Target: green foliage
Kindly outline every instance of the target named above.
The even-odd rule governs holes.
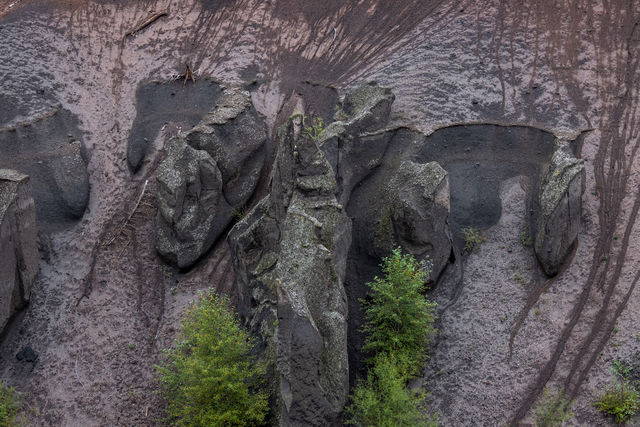
[[[529,233],[527,228],[526,232],[525,230],[520,233],[520,237],[521,243],[524,247],[530,247],[532,244],[532,238]]]
[[[22,400],[15,390],[0,381],[0,427],[10,427],[15,425],[16,417],[22,406]]]
[[[595,406],[604,413],[614,417],[617,423],[623,423],[635,415],[640,407],[640,395],[638,391],[628,383],[624,382],[606,388],[604,392],[595,403]]]
[[[407,360],[406,373],[411,373],[424,362],[430,337],[434,331],[434,311],[436,303],[432,302],[423,295],[425,288],[424,284],[430,272],[425,265],[421,265],[410,254],[402,254],[400,248],[392,250],[392,255],[383,259],[381,266],[384,273],[384,278],[375,277],[373,281],[367,284],[371,289],[370,299],[361,301],[364,307],[366,322],[362,330],[366,335],[363,351],[375,355],[382,353],[393,355],[399,360]]]
[[[633,366],[621,360],[614,360],[612,364],[611,370],[613,374],[621,380],[627,382],[632,379],[632,375],[634,368]]]
[[[350,424],[365,426],[424,426],[437,425],[437,420],[427,417],[421,409],[426,393],[416,394],[406,388],[407,381],[416,374],[426,359],[430,336],[434,333],[434,311],[436,304],[427,299],[423,294],[425,288],[424,283],[430,272],[425,265],[418,263],[411,255],[405,254],[398,248],[393,250],[391,256],[383,259],[381,266],[384,273],[384,278],[375,277],[373,282],[367,284],[371,289],[369,300],[362,300],[366,320],[363,331],[366,335],[363,351],[374,356],[368,359],[369,367],[366,379],[359,382],[352,394],[352,403],[347,409]]]
[[[266,393],[259,391],[265,369],[248,355],[253,345],[246,331],[239,327],[239,322],[230,305],[228,298],[217,296],[213,291],[207,295],[201,295],[200,304],[191,305],[182,319],[181,333],[174,347],[164,351],[169,361],[163,366],[157,366],[163,395],[168,401],[167,420],[171,425],[184,426],[231,426],[258,425],[263,424],[268,407]]]
[[[422,426],[437,425],[437,421],[426,416],[420,409],[426,397],[424,393],[414,393],[406,387],[406,378],[397,367],[402,364],[391,355],[381,354],[375,358],[372,367],[369,371],[366,380],[361,380],[352,395],[352,404],[346,409],[350,419],[347,423],[364,426],[392,427],[399,426]]]
[[[535,410],[535,427],[554,427],[559,426],[572,419],[574,415],[571,409],[572,402],[565,398],[561,392],[553,394],[546,388]]]
[[[465,240],[465,244],[462,252],[472,252],[475,247],[480,244],[487,239],[472,227],[467,227],[462,229],[461,230]]]
[[[314,140],[319,140],[322,135],[324,131],[324,123],[322,117],[314,117],[309,124],[308,121],[309,119],[305,116],[303,116],[303,131],[306,136]]]

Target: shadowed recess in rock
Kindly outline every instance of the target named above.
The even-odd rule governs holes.
[[[383,200],[387,185],[398,173],[405,160],[421,164],[436,161],[448,172],[450,181],[450,222],[456,245],[463,245],[460,229],[466,227],[484,229],[496,224],[501,215],[500,185],[504,180],[516,176],[523,176],[528,188],[528,217],[531,228],[535,227],[535,200],[541,168],[550,157],[554,148],[554,135],[547,131],[525,126],[502,126],[490,124],[456,125],[440,129],[428,136],[406,128],[402,128],[363,138],[371,153],[376,145],[386,145],[386,150],[377,168],[355,186],[347,203],[347,212],[353,220],[353,239],[348,259],[345,286],[349,303],[349,324],[348,335],[350,376],[351,386],[363,367],[360,349],[363,337],[359,331],[363,321],[359,300],[366,296],[367,288],[364,284],[380,274],[379,263],[382,256],[388,255],[387,248],[378,247],[376,233],[380,234],[385,223],[379,214],[385,209],[373,206],[372,200]],[[435,266],[433,280],[437,279],[442,266]],[[362,159],[352,161],[361,164]]]
[[[198,79],[194,82],[180,79],[178,80],[161,82],[155,81],[143,83],[138,87],[136,95],[137,103],[136,109],[137,113],[130,133],[127,150],[127,159],[130,167],[134,172],[139,169],[147,153],[148,148],[153,142],[164,125],[171,122],[187,130],[198,124],[205,114],[215,106],[222,90],[218,84],[208,79]]]
[[[83,133],[78,129],[78,118],[67,110],[56,107],[48,113],[17,125],[0,129],[0,168],[11,168],[30,176],[33,190],[39,229],[47,232],[60,230],[71,225],[82,216],[89,200],[89,184],[86,166],[86,156],[83,145],[79,141]]]

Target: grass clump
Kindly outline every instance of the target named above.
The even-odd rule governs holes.
[[[182,320],[181,331],[174,348],[166,349],[167,363],[157,368],[161,385],[161,393],[168,403],[166,420],[169,424],[179,426],[210,426],[219,425],[232,426],[259,425],[263,423],[268,409],[266,392],[260,391],[265,368],[249,355],[252,348],[252,343],[246,331],[242,329],[227,297],[221,297],[211,292],[202,295],[198,304],[194,304],[188,308]]]
[[[552,393],[546,388],[535,410],[535,427],[552,427],[559,426],[566,422],[570,421],[574,415],[571,409],[572,402],[564,397],[563,392]]]
[[[426,265],[418,263],[412,255],[404,254],[398,248],[393,250],[390,257],[383,258],[382,269],[385,277],[375,277],[373,281],[367,284],[371,290],[369,299],[360,301],[364,305],[365,323],[362,329],[366,336],[362,351],[373,356],[366,359],[369,366],[366,378],[358,383],[352,394],[352,403],[347,409],[350,424],[366,426],[405,426],[432,425],[436,422],[424,414],[421,407],[426,397],[426,393],[415,393],[407,388],[407,381],[416,375],[426,358],[430,337],[434,332],[434,311],[436,304],[424,296],[425,282],[430,272]]]
[[[465,240],[465,244],[463,248],[463,252],[468,252],[468,253],[472,252],[475,247],[480,244],[484,242],[486,238],[480,234],[480,232],[471,227],[461,228],[461,231]]]
[[[16,425],[16,417],[22,406],[22,400],[13,387],[7,386],[4,382],[0,381],[0,427],[11,427]]]
[[[624,382],[611,386],[607,387],[604,392],[594,404],[603,413],[613,416],[616,423],[624,423],[636,414],[640,406],[640,393],[632,386],[628,382]]]

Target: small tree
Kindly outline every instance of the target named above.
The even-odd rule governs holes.
[[[360,300],[364,307],[366,321],[362,331],[366,334],[363,350],[373,356],[368,359],[369,367],[366,380],[360,380],[351,395],[352,403],[346,410],[348,417],[348,423],[363,426],[437,426],[437,417],[428,417],[421,407],[427,393],[414,393],[406,387],[408,379],[417,374],[427,356],[427,348],[433,329],[435,303],[427,299],[423,294],[425,288],[424,284],[430,270],[424,264],[419,264],[412,255],[404,254],[398,248],[393,250],[391,256],[383,259],[382,267],[384,274],[383,278],[375,277],[373,282],[367,284],[371,289],[369,300]]]
[[[360,381],[352,395],[352,404],[346,409],[351,419],[346,423],[359,425],[383,427],[410,426],[438,425],[430,419],[419,409],[425,397],[424,393],[414,393],[406,387],[406,377],[402,375],[398,367],[404,363],[397,361],[392,355],[382,354],[376,357],[365,380]]]
[[[168,361],[165,365],[157,367],[162,387],[162,395],[168,400],[167,421],[174,425],[184,426],[245,425],[257,425],[263,423],[267,410],[267,395],[259,390],[265,369],[249,356],[252,345],[247,333],[241,328],[228,299],[212,292],[207,295],[201,295],[200,304],[193,304],[187,311],[182,321],[181,333],[175,344],[175,348],[165,350]]]
[[[434,309],[437,304],[431,301],[423,294],[425,290],[425,282],[430,272],[426,265],[418,263],[412,255],[403,253],[399,248],[393,250],[391,256],[383,258],[382,269],[384,273],[384,278],[375,277],[373,281],[367,284],[371,289],[370,299],[361,301],[365,308],[365,324],[362,330],[366,335],[363,351],[373,355],[384,353],[394,355],[396,360],[406,361],[404,373],[411,374],[424,362],[430,338],[434,331]]]

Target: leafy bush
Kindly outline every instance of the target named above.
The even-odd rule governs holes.
[[[384,273],[384,278],[375,277],[373,282],[367,284],[371,289],[369,300],[360,300],[364,307],[366,321],[363,330],[366,335],[363,351],[373,356],[367,360],[370,366],[365,380],[360,380],[351,397],[353,403],[346,409],[349,417],[348,423],[366,426],[416,426],[437,425],[437,421],[425,416],[420,407],[427,395],[412,393],[406,386],[408,379],[417,374],[426,357],[430,337],[434,330],[434,309],[436,305],[424,296],[424,282],[430,272],[425,265],[418,263],[411,255],[403,254],[399,248],[392,251],[391,257],[384,258],[381,266]]]
[[[421,265],[409,254],[402,254],[400,248],[393,250],[390,257],[383,258],[382,269],[384,273],[384,278],[375,277],[373,281],[367,284],[371,289],[370,299],[360,301],[364,305],[366,322],[362,330],[366,335],[363,351],[373,355],[383,353],[392,355],[398,360],[407,360],[407,373],[424,362],[430,337],[434,331],[434,311],[436,304],[427,299],[423,294],[425,287],[424,283],[430,272],[425,265]]]
[[[402,365],[391,355],[382,354],[376,358],[367,376],[366,380],[362,380],[354,390],[352,397],[352,405],[346,409],[351,418],[347,423],[368,426],[392,427],[399,426],[414,426],[434,424],[435,422],[421,412],[420,407],[426,396],[422,394],[412,392],[406,386],[406,377],[398,370],[398,365]]]
[[[0,427],[10,427],[14,425],[16,417],[22,406],[22,401],[20,397],[14,389],[14,388],[8,386],[0,381]]]
[[[162,389],[162,395],[168,400],[167,421],[174,425],[185,426],[242,425],[258,425],[264,422],[267,409],[267,395],[259,390],[264,372],[264,368],[249,356],[252,345],[247,333],[241,328],[227,298],[218,296],[212,292],[207,295],[201,295],[200,304],[193,304],[187,311],[182,320],[181,333],[175,344],[175,348],[164,350],[169,361],[163,366],[157,366]]]
[[[487,239],[472,227],[467,227],[462,229],[461,230],[465,240],[465,245],[462,252],[472,252],[475,247],[480,244]]]
[[[624,423],[630,418],[634,416],[637,411],[640,407],[640,395],[638,391],[628,383],[624,382],[616,385],[607,387],[603,395],[600,396],[599,400],[595,402],[595,406],[601,411],[606,414],[614,416],[617,423]]]
[[[552,394],[549,390],[545,390],[540,402],[538,404],[535,411],[535,427],[554,427],[559,425],[572,419],[574,415],[571,409],[572,402],[565,398],[562,393]]]
[[[322,117],[315,117],[310,120],[311,121],[310,125],[307,121],[309,119],[305,116],[303,116],[303,131],[309,138],[318,141],[324,132],[324,123]]]

